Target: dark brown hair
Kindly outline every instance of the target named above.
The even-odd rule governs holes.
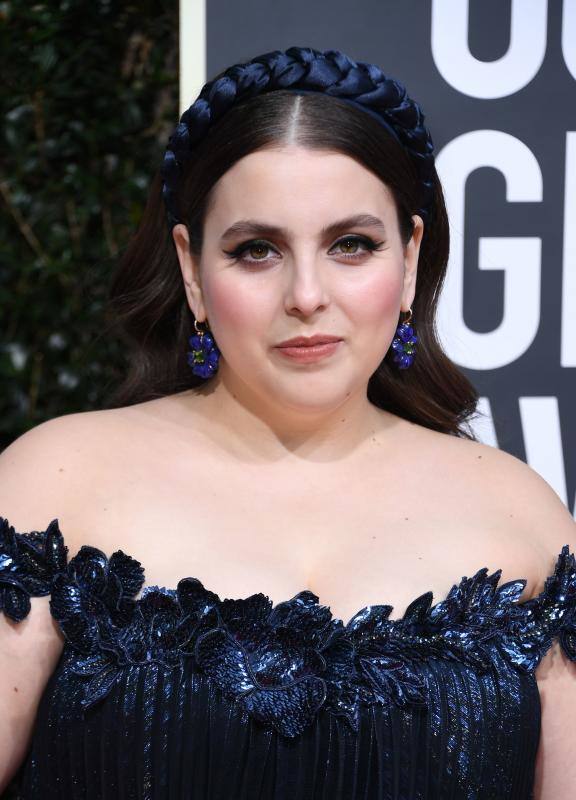
[[[412,216],[423,203],[415,167],[408,153],[378,121],[352,105],[318,92],[302,95],[280,89],[251,98],[232,107],[209,130],[185,166],[180,194],[180,213],[189,231],[191,252],[198,258],[202,250],[204,222],[213,188],[219,178],[241,158],[257,150],[278,148],[289,144],[348,155],[378,176],[394,195],[401,238],[405,246],[412,235]],[[108,318],[130,350],[129,371],[108,399],[108,408],[129,405],[204,385],[206,380],[193,374],[187,362],[188,339],[194,332],[194,317],[188,305],[178,261],[162,198],[162,182],[159,174],[154,178],[141,223],[115,272],[109,290]],[[475,413],[479,396],[472,384],[444,352],[438,340],[435,325],[436,308],[447,267],[449,248],[449,227],[442,187],[434,170],[434,195],[420,248],[415,299],[412,308],[414,327],[419,339],[413,364],[403,371],[396,368],[391,347],[367,384],[367,398],[376,406],[433,430],[475,440],[468,418]]]

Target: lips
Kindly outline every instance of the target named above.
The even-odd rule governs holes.
[[[341,341],[342,338],[326,334],[317,334],[311,337],[297,337],[280,343],[277,347],[310,347],[317,345]]]

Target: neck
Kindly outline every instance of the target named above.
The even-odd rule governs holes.
[[[375,406],[367,399],[365,387],[355,393],[347,393],[341,402],[328,406],[299,404],[297,408],[277,403],[269,397],[263,397],[227,371],[221,369],[205,386],[183,394],[195,397],[195,405],[203,419],[203,430],[230,454],[245,462],[271,464],[279,462],[285,465],[290,462],[308,462],[313,466],[338,462],[358,456],[363,448],[382,444],[382,436],[390,436],[400,421],[396,416]]]

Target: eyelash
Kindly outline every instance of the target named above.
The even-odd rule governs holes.
[[[230,260],[242,262],[246,264],[254,264],[265,263],[270,259],[246,259],[241,256],[253,246],[261,245],[269,249],[273,249],[269,243],[263,240],[255,239],[241,244],[232,251],[223,251]],[[350,235],[341,238],[333,245],[336,246],[343,242],[357,242],[365,247],[368,253],[383,249],[384,241],[375,241],[369,237],[357,235]],[[365,255],[366,253],[359,252],[351,254],[340,253],[347,260],[352,261],[357,259],[361,255]]]

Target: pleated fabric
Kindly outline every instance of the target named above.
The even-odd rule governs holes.
[[[64,656],[42,696],[31,751],[20,776],[19,797],[26,800],[55,800],[59,798],[94,800],[321,800],[465,800],[528,800],[531,796],[540,726],[539,692],[533,674],[521,675],[501,659],[494,670],[482,676],[460,664],[430,659],[425,672],[431,699],[428,708],[401,708],[392,703],[386,707],[375,705],[363,708],[357,733],[340,716],[321,710],[299,737],[289,738],[253,719],[239,704],[224,697],[210,679],[188,666],[168,669],[156,665],[127,667],[103,702],[84,712],[80,704],[83,693],[79,678],[67,666]]]

